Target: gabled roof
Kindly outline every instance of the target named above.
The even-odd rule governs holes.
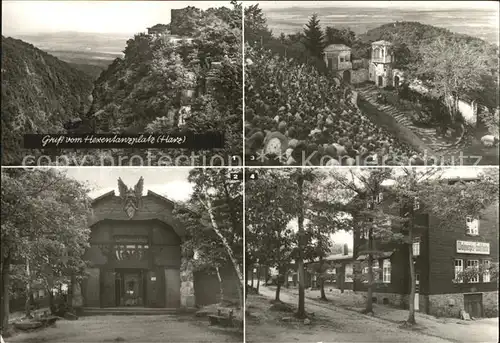
[[[146,196],[150,196],[155,197],[171,204],[175,204],[175,202],[165,196],[161,195],[150,190],[149,189],[146,195]],[[92,205],[103,199],[110,197],[118,196],[115,194],[115,190],[111,190],[111,191],[105,193],[91,200]]]
[[[390,42],[385,40],[381,40],[379,41],[377,41],[370,44],[374,45],[394,45]]]
[[[343,44],[329,44],[324,50],[325,52],[332,51],[340,51],[351,50],[351,48]]]

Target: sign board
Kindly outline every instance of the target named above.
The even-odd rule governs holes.
[[[148,244],[148,237],[146,236],[114,236],[114,238],[116,243],[141,244]]]
[[[480,254],[489,255],[490,253],[490,243],[480,242],[463,241],[457,240],[456,247],[456,252],[459,253],[476,254]]]

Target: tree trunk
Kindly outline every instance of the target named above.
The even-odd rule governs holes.
[[[415,302],[416,284],[415,269],[413,259],[413,250],[412,246],[413,240],[413,214],[410,219],[409,226],[409,239],[410,243],[408,257],[409,255],[410,279],[410,285],[409,308],[409,313],[407,323],[412,325],[416,324],[415,315],[415,305],[414,300]]]
[[[285,289],[286,287],[288,290],[289,286],[289,279],[288,281],[289,276],[289,272],[288,270],[285,274],[284,279],[285,277],[284,282]]]
[[[269,269],[266,265],[265,270],[265,285],[267,285],[269,283],[270,277]]]
[[[277,285],[275,295],[275,301],[280,301],[280,296],[281,282],[279,280],[279,276],[278,278]]]
[[[57,310],[54,297],[53,290],[54,289],[48,289],[49,301],[49,307],[52,314],[56,314]]]
[[[68,305],[71,309],[73,306],[73,292],[74,286],[76,282],[76,278],[75,278],[74,274],[72,274],[70,280],[70,284],[68,288]]]
[[[299,294],[297,316],[299,318],[306,318],[305,305],[305,275],[303,257],[303,247],[304,225],[304,210],[303,187],[304,177],[301,169],[297,180],[298,190],[298,205],[299,209],[298,220],[298,231],[299,235],[298,250],[298,256],[297,261],[299,284]]]
[[[343,265],[340,269],[339,278],[340,276],[340,287],[341,293],[344,293],[345,288],[346,270],[345,265]]]
[[[26,318],[32,318],[31,311],[31,276],[29,260],[27,258],[26,261],[26,271],[28,280],[26,284],[26,293],[25,310],[25,314]]]
[[[211,201],[207,193],[205,193],[207,199],[206,204],[207,210],[209,214],[212,226],[212,228],[221,240],[228,254],[234,269],[236,273],[239,280],[238,295],[239,295],[240,305],[243,306],[244,300],[243,294],[244,284],[244,279],[240,267],[226,238],[222,234],[219,229],[214,215]]]
[[[364,313],[372,313],[373,311],[372,296],[373,298],[373,256],[371,252],[368,255],[368,283],[367,298],[366,307]],[[369,245],[369,249],[367,250],[371,251],[372,249],[373,232],[371,226],[369,229],[369,239],[368,243]]]
[[[251,268],[250,273],[251,281],[250,286],[252,290],[254,287],[254,270],[252,265]]]
[[[322,277],[320,281],[320,282],[321,299],[327,301],[325,300],[329,300],[326,297],[325,291],[324,289],[325,279]]]
[[[326,295],[324,289],[325,277],[325,273],[323,269],[324,263],[322,256],[320,256],[319,266],[320,270],[319,277],[320,277],[319,282],[320,289],[321,299],[326,301],[327,300]]]
[[[2,286],[1,309],[0,313],[1,319],[1,330],[2,334],[7,333],[10,310],[10,293],[9,295],[10,289],[10,254],[8,254],[3,261],[2,266]]]
[[[219,292],[220,296],[219,303],[223,303],[224,299],[224,297],[223,282],[220,273],[219,267],[216,267],[216,271],[219,283]]]
[[[256,289],[256,293],[259,294],[260,283],[261,273],[261,266],[258,266],[257,274],[257,278],[256,282],[257,280]]]

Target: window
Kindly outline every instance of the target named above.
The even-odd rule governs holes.
[[[340,57],[340,62],[344,62],[344,57]]]
[[[419,210],[420,208],[420,202],[418,197],[415,197],[414,200],[414,204],[413,209],[415,210]]]
[[[477,260],[468,260],[467,263],[467,268],[476,269],[477,269],[479,265],[479,261]],[[469,283],[478,283],[479,281],[479,274],[477,274],[472,276],[471,277],[469,280]]]
[[[149,246],[145,244],[116,244],[114,248],[115,248],[115,257],[117,261],[124,260],[143,260],[146,256],[146,252],[149,248]]]
[[[391,264],[390,260],[386,259],[383,262],[383,282],[386,283],[390,283],[391,281]]]
[[[484,269],[483,276],[483,282],[486,283],[491,282],[489,267],[490,269],[490,261],[488,260],[483,260],[483,265]]]
[[[466,233],[469,235],[478,235],[479,220],[471,216],[467,216],[466,219]]]
[[[375,200],[377,203],[381,203],[383,200],[383,193],[381,192],[376,196]]]
[[[353,282],[353,265],[351,264],[347,264],[345,268],[345,282]]]
[[[415,257],[420,255],[420,238],[415,238],[413,241],[412,248],[414,258]]]
[[[380,279],[380,269],[379,262],[380,261],[377,260],[373,261],[373,279],[376,281]]]
[[[463,260],[461,259],[455,259],[455,274],[454,280],[455,278],[456,282],[463,283],[463,278],[460,276],[459,275],[463,270]]]

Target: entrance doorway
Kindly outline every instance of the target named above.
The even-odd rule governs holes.
[[[116,269],[115,276],[115,292],[116,306],[144,306],[145,296],[145,280],[143,271],[139,269]]]
[[[378,86],[382,87],[383,85],[383,78],[382,76],[378,76]]]
[[[464,294],[464,308],[467,313],[469,313],[470,316],[475,318],[479,318],[483,316],[483,312],[482,303],[483,305],[482,293],[478,293],[476,294]]]
[[[395,76],[394,79],[394,85],[395,87],[399,87],[400,83],[400,79],[399,76]]]
[[[351,74],[349,70],[345,70],[343,73],[342,77],[344,82],[346,83],[350,83],[351,81]]]

